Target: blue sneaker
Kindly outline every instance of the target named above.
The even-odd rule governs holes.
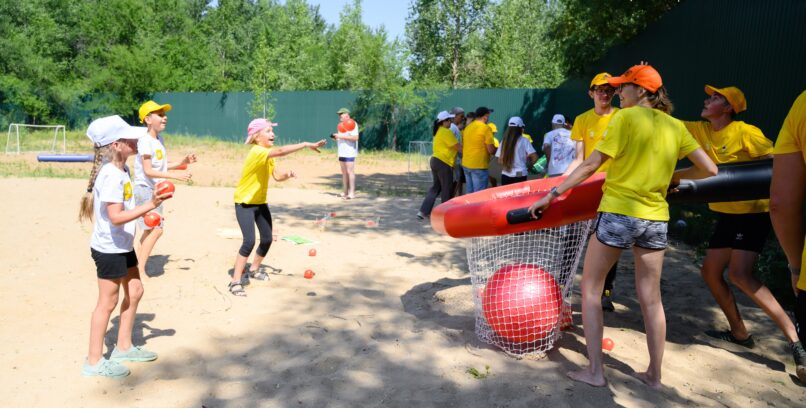
[[[120,378],[128,376],[130,374],[130,370],[123,365],[117,362],[108,360],[102,357],[95,365],[89,365],[86,359],[81,372],[83,376],[99,376],[113,378]]]
[[[128,351],[121,351],[116,346],[110,357],[110,360],[115,361],[122,361],[145,362],[152,361],[157,359],[157,354],[153,352],[144,349],[144,348],[133,345]]]

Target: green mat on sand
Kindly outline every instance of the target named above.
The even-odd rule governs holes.
[[[291,242],[298,245],[303,244],[310,244],[314,243],[314,241],[298,236],[283,236],[282,240]]]

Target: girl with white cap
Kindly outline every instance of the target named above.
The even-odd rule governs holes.
[[[433,178],[433,183],[420,207],[417,216],[419,220],[429,217],[435,203],[436,197],[440,196],[443,203],[451,199],[453,195],[453,169],[458,151],[462,148],[454,133],[450,130],[452,119],[456,116],[445,111],[439,112],[433,125],[433,156],[429,159]]]
[[[137,265],[138,261],[134,251],[135,220],[159,206],[172,193],[152,194],[151,200],[135,206],[131,178],[126,162],[128,157],[137,152],[137,141],[147,133],[145,128],[130,127],[119,115],[96,119],[88,127],[87,134],[95,146],[95,159],[86,193],[81,201],[79,220],[95,219],[90,246],[92,256],[96,265],[99,294],[97,303],[92,315],[90,333],[89,352],[82,369],[82,375],[89,376],[124,377],[130,373],[129,369],[122,365],[120,361],[151,361],[157,358],[157,354],[132,344],[132,331],[138,305],[144,292]],[[103,357],[104,338],[111,315],[118,302],[119,288],[124,287],[124,297],[121,307],[117,343],[108,360]]]
[[[532,145],[523,135],[525,125],[522,119],[516,115],[508,120],[508,126],[503,139],[497,150],[495,155],[502,167],[501,178],[501,186],[526,181],[528,176],[528,167],[537,160],[537,155],[536,151]]]
[[[306,142],[274,148],[275,135],[273,127],[278,125],[265,119],[253,119],[248,126],[245,144],[254,144],[244,163],[241,178],[238,182],[234,196],[236,217],[243,236],[243,241],[236,257],[232,279],[228,286],[229,292],[236,296],[247,296],[241,279],[249,256],[255,245],[255,224],[260,234],[260,241],[250,266],[249,276],[253,279],[265,281],[269,280],[269,276],[259,268],[268,251],[272,241],[272,220],[267,200],[268,183],[270,173],[276,181],[284,181],[297,175],[292,170],[284,171],[275,168],[275,157],[281,157],[306,148],[319,152],[318,148],[326,144],[325,139],[315,143]]]

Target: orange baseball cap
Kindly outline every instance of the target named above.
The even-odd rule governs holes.
[[[602,72],[596,75],[595,75],[590,84],[589,88],[594,88],[592,87],[608,84],[608,79],[612,77],[612,75],[606,72]]]
[[[617,86],[626,83],[632,83],[640,86],[654,93],[663,85],[662,79],[659,73],[650,65],[634,65],[623,74],[620,76],[607,78],[607,80],[610,85]]]
[[[741,113],[747,109],[746,99],[742,91],[736,87],[717,88],[706,84],[705,89],[706,94],[711,95],[716,93],[726,98],[735,113]]]

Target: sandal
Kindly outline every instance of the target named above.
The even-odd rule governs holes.
[[[242,284],[239,282],[231,282],[228,284],[228,288],[231,294],[235,296],[244,297],[247,295]]]
[[[740,340],[733,336],[729,330],[723,331],[715,331],[709,330],[704,333],[709,336],[714,338],[732,343],[751,349],[756,345],[752,336],[753,335],[748,335],[748,337],[744,339]]]
[[[263,281],[269,281],[270,279],[269,275],[265,272],[260,270],[254,271],[250,270],[248,274],[249,274],[250,279],[253,279]]]

